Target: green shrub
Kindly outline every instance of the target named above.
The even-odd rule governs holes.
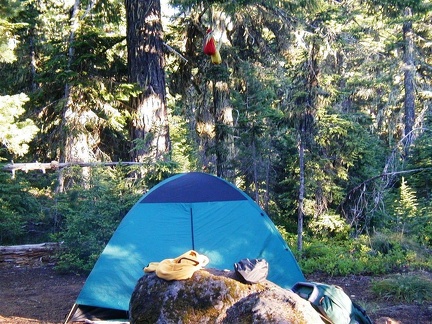
[[[352,273],[362,273],[366,271],[364,263],[357,250],[362,248],[355,240],[344,240],[342,241],[330,238],[328,239],[316,239],[306,240],[302,257],[299,263],[304,273],[322,272],[331,275],[346,275]]]
[[[66,192],[57,196],[57,207],[59,216],[62,220],[62,230],[57,234],[53,236],[54,240],[63,242],[64,249],[60,252],[57,269],[64,272],[89,272],[123,217],[142,194],[142,190],[138,190],[141,186],[125,186],[124,174],[119,174],[122,170],[94,169],[86,184],[88,188],[84,189],[77,184]]]
[[[326,213],[321,215],[315,219],[310,220],[308,224],[308,229],[313,233],[314,237],[336,237],[343,238],[347,237],[350,229],[345,220],[339,215],[330,213]]]
[[[372,290],[378,297],[383,298],[402,301],[403,302],[415,302],[417,303],[432,302],[432,279],[420,274],[419,275],[407,274],[398,274],[390,277],[372,282]]]
[[[370,244],[373,251],[378,253],[387,254],[393,249],[394,245],[394,244],[388,235],[385,235],[381,233],[377,233],[370,237]]]
[[[44,209],[42,203],[46,201],[42,190],[35,187],[35,184],[28,180],[29,176],[23,173],[18,173],[15,179],[12,179],[9,174],[4,173],[0,173],[0,233],[0,245],[39,243],[40,243],[40,238],[44,239],[49,236],[44,234],[51,223],[49,219],[45,219],[43,212]]]
[[[359,236],[361,237],[342,240],[338,240],[334,238],[322,239],[315,239],[306,238],[304,244],[304,250],[299,262],[300,266],[305,274],[320,272],[330,275],[367,274],[383,274],[398,271],[402,269],[432,269],[432,261],[428,254],[428,250],[415,249],[415,246],[395,240],[393,240],[389,237],[386,238],[380,237],[375,244],[375,250],[371,246],[371,241],[368,236]]]
[[[429,248],[432,248],[432,206],[429,202],[429,206],[424,208],[422,215],[416,217],[413,222],[412,229],[413,235],[419,243]]]
[[[21,216],[10,207],[9,204],[2,204],[0,208],[0,245],[11,244],[15,244],[13,243],[19,242],[19,238],[23,235],[25,223]]]

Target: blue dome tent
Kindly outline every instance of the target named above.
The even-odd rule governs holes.
[[[269,273],[267,279],[289,290],[296,282],[306,281],[291,251],[270,219],[251,198],[232,184],[218,177],[204,173],[192,172],[173,176],[161,182],[144,195],[131,209],[121,222],[103,251],[86,281],[66,322],[81,321],[86,318],[92,319],[127,318],[130,298],[138,279],[144,275],[143,268],[151,262],[176,257],[189,250],[195,250],[211,259],[206,268],[228,269],[233,270],[234,263],[244,258],[263,258],[269,263]]]

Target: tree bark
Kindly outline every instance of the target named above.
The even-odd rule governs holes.
[[[150,157],[152,161],[165,159],[170,150],[170,143],[166,102],[165,77],[164,70],[163,35],[161,17],[161,6],[159,0],[125,0],[127,20],[128,75],[130,83],[138,84],[142,91],[139,95],[130,99],[132,114],[131,134],[133,146],[131,152],[132,160],[141,162]]]

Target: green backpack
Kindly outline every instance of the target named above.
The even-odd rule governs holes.
[[[309,301],[314,308],[321,314],[325,322],[333,324],[374,324],[367,315],[364,309],[360,306],[354,303],[349,296],[345,293],[341,287],[321,283],[309,282],[298,282],[290,289],[301,297]]]

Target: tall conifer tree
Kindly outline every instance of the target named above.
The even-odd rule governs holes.
[[[133,160],[142,162],[149,157],[154,161],[165,159],[170,149],[170,143],[167,114],[164,66],[163,34],[161,18],[161,5],[159,0],[147,0],[143,1],[137,0],[126,0],[128,60],[128,70],[129,82],[140,85],[141,91],[137,96],[131,97],[130,102],[132,114],[132,120],[131,131],[133,146],[131,151]]]

